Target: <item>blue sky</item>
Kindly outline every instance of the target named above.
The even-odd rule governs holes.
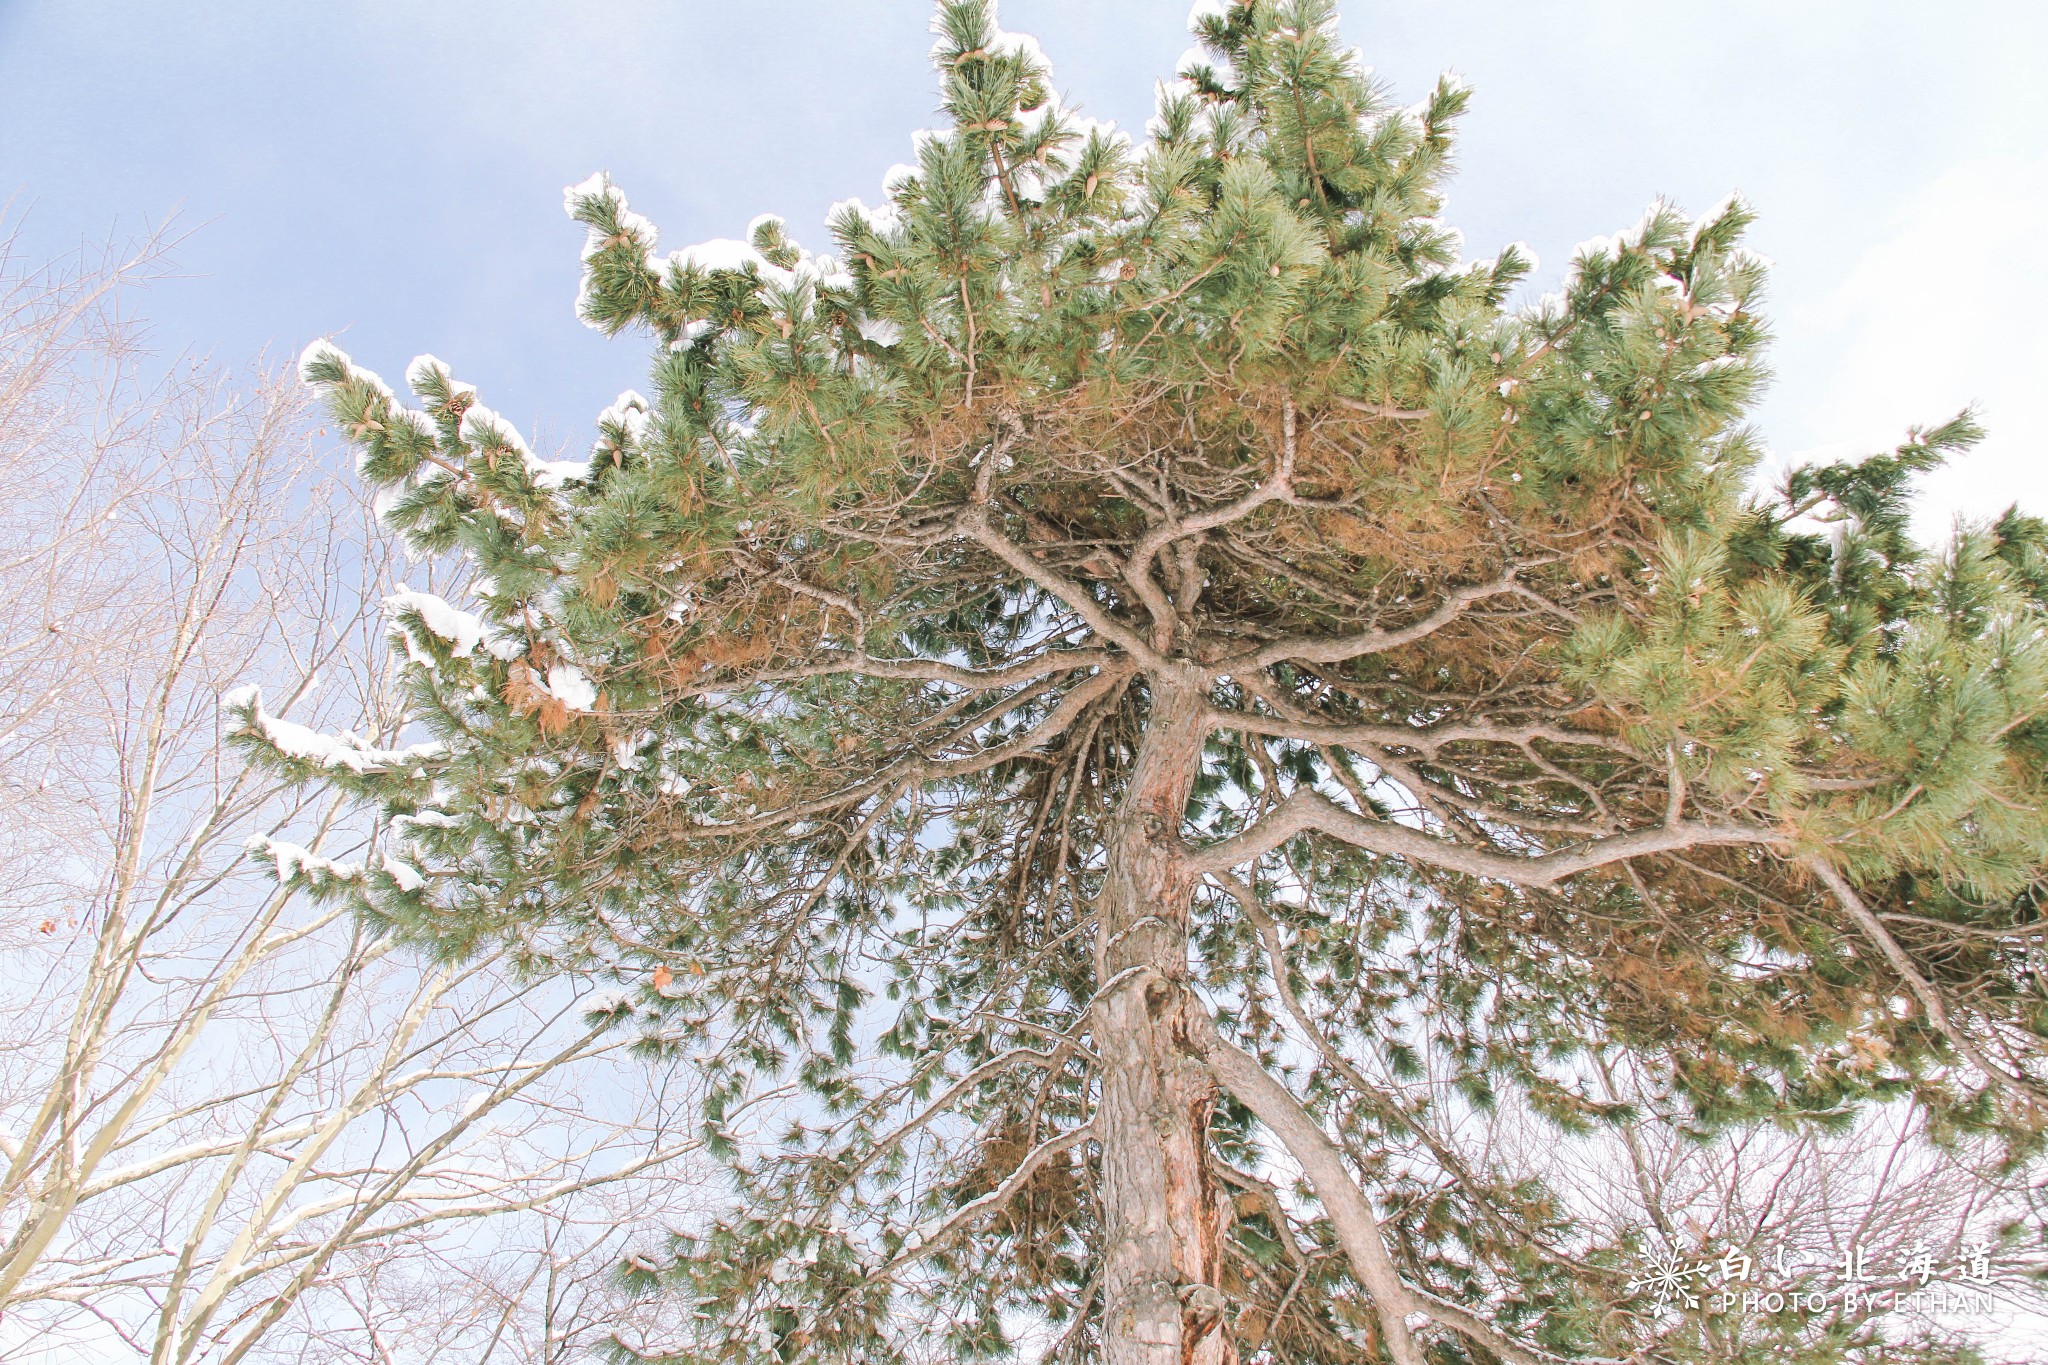
[[[541,441],[580,441],[600,406],[644,377],[642,345],[598,338],[571,317],[581,233],[561,215],[561,187],[605,167],[672,246],[738,233],[755,213],[774,210],[815,247],[831,201],[878,194],[881,176],[934,114],[925,0],[586,0],[582,3],[338,0],[322,5],[213,0],[201,5],[0,0],[0,185],[41,251],[178,216],[181,274],[146,300],[160,349],[286,357],[323,332],[387,377],[432,350]],[[1758,420],[1778,452],[1853,453],[1980,400],[1995,431],[1986,450],[1932,485],[1927,528],[2019,498],[2048,511],[2048,416],[2041,412],[2048,365],[2048,255],[2035,246],[2048,216],[2048,100],[2033,68],[2048,49],[2048,8],[2027,0],[1767,0],[1350,0],[1344,29],[1401,101],[1420,99],[1438,70],[1456,70],[1477,88],[1448,212],[1477,257],[1519,238],[1542,258],[1535,287],[1554,285],[1577,241],[1628,226],[1659,193],[1697,210],[1740,188],[1764,214],[1753,243],[1774,258],[1778,381]],[[1003,25],[1039,36],[1070,103],[1137,129],[1187,41],[1185,0],[1006,0]]]

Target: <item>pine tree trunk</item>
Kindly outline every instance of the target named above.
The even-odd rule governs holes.
[[[1224,1210],[1207,1161],[1207,1129],[1217,1085],[1187,1043],[1189,997],[1171,984],[1185,980],[1193,881],[1179,854],[1179,828],[1199,759],[1204,732],[1200,691],[1159,684],[1124,803],[1110,831],[1097,954],[1101,982],[1116,983],[1097,1004],[1091,1030],[1102,1061],[1102,1093],[1095,1120],[1102,1153],[1104,1352],[1105,1365],[1236,1365],[1218,1283]]]

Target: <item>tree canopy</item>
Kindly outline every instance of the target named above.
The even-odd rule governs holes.
[[[633,988],[616,1015],[715,1078],[706,1129],[732,1163],[732,1210],[629,1273],[700,1304],[694,1338],[657,1354],[685,1362],[998,1358],[1029,1332],[1053,1358],[1115,1362],[1530,1360],[1850,1347],[1793,1314],[1735,1342],[1630,1297],[1628,1240],[1592,1238],[1557,1191],[1447,1141],[1446,1113],[1524,1106],[1570,1134],[1657,1118],[1701,1135],[1760,1120],[1840,1125],[1868,1103],[1911,1097],[1941,1133],[1994,1132],[2023,1161],[2041,1132],[2048,1006],[2040,988],[2048,525],[2017,512],[1927,549],[1909,536],[1909,479],[1979,437],[1968,412],[1861,462],[1799,469],[1765,492],[1745,414],[1764,381],[1763,263],[1740,244],[1752,213],[1734,198],[1694,219],[1668,204],[1574,257],[1559,294],[1513,302],[1533,263],[1515,247],[1475,264],[1437,215],[1465,89],[1446,79],[1417,107],[1395,106],[1339,40],[1329,0],[1257,0],[1197,11],[1205,58],[1165,85],[1142,143],[1063,106],[1035,44],[999,30],[987,0],[945,0],[933,25],[946,116],[878,206],[838,205],[832,256],[806,252],[778,219],[670,255],[604,175],[567,192],[586,237],[581,317],[653,341],[652,397],[623,393],[585,460],[545,460],[433,356],[408,370],[418,409],[325,342],[305,355],[393,528],[416,552],[468,558],[473,611],[412,593],[392,604],[427,742],[397,752],[295,731],[244,700],[242,733],[275,764],[375,802],[390,821],[385,861],[326,888],[415,945],[450,956],[507,943],[532,966],[606,964]]]

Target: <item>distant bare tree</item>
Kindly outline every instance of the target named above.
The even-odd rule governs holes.
[[[1645,1310],[1702,1322],[1705,1359],[1741,1361],[1762,1350],[1756,1329],[1774,1301],[1791,1310],[1795,1292],[1811,1311],[1791,1313],[1811,1336],[1897,1342],[1960,1327],[1989,1359],[2033,1360],[2031,1348],[2005,1358],[1999,1348],[2032,1347],[2048,1320],[2048,1261],[2029,1231],[2041,1223],[2039,1172],[2009,1167],[1996,1142],[1940,1130],[1920,1103],[1906,1098],[1846,1120],[1833,1131],[1752,1125],[1706,1138],[1668,1114],[1636,1125],[1596,1128],[1570,1141],[1524,1115],[1499,1113],[1473,1125],[1487,1130],[1480,1148],[1491,1163],[1575,1192],[1573,1212],[1593,1244],[1639,1246],[1631,1277]],[[1646,1112],[1653,1101],[1622,1067],[1608,1067],[1598,1081],[1615,1102]],[[1991,1311],[1938,1312],[1941,1301],[1962,1299],[1989,1301]],[[1694,1271],[1689,1279],[1660,1287],[1654,1280],[1658,1265]]]
[[[1775,1358],[1787,1339],[1859,1345],[1880,1361],[1888,1344],[1958,1333],[1982,1352],[1956,1359],[2029,1361],[2048,1317],[2048,1262],[2037,1240],[2047,1190],[2036,1168],[2011,1162],[2000,1142],[1946,1128],[1913,1098],[1840,1114],[1832,1126],[1737,1125],[1709,1133],[1641,1081],[1628,1057],[1590,1052],[1580,1082],[1626,1121],[1564,1125],[1509,1090],[1476,1104],[1436,1050],[1402,1051],[1387,1038],[1359,1030],[1340,1036],[1316,1023],[1284,969],[1279,925],[1254,903],[1245,907],[1259,933],[1290,1058],[1307,1090],[1345,1089],[1335,1135],[1349,1159],[1365,1167],[1397,1156],[1410,1172],[1393,1207],[1437,1220],[1461,1197],[1479,1204],[1494,1190],[1540,1191],[1557,1222],[1552,1234],[1580,1271],[1604,1281],[1637,1322],[1630,1333],[1679,1352],[1639,1357],[1733,1363]],[[1287,1234],[1278,1269],[1282,1292],[1325,1270],[1334,1250],[1313,1237],[1313,1209],[1300,1168],[1282,1157],[1269,1162],[1271,1180],[1240,1185],[1239,1205]],[[1989,1299],[1991,1314],[1934,1312],[1926,1286],[1949,1298]],[[1865,1038],[1839,1046],[1845,1065],[1880,1066],[1883,1050]],[[1278,1365],[1286,1356],[1259,1350],[1252,1365]],[[1525,1237],[1531,1256],[1559,1256]],[[1391,1135],[1370,1125],[1390,1118],[1398,1125]],[[1813,1360],[1841,1358],[1815,1348]],[[1276,1335],[1283,1314],[1264,1327]]]
[[[391,574],[360,516],[344,515],[314,454],[298,388],[271,374],[238,383],[201,364],[153,365],[123,311],[128,286],[155,271],[164,243],[26,268],[10,237],[0,258],[0,608],[0,1358],[44,1361],[146,1359],[156,1365],[271,1359],[558,1361],[618,1327],[627,1301],[611,1273],[636,1229],[681,1217],[691,1184],[649,1180],[692,1148],[679,1076],[624,1055],[623,1010],[575,977],[524,980],[502,954],[438,963],[404,953],[341,905],[284,885],[295,868],[337,885],[373,866],[406,876],[381,831],[253,772],[222,746],[221,694],[244,683],[262,685],[277,716],[396,744],[405,719],[386,669],[378,599]]]

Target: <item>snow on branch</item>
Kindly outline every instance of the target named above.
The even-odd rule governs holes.
[[[237,688],[221,696],[222,709],[241,717],[250,735],[258,738],[284,758],[326,769],[343,769],[358,775],[401,768],[438,758],[445,752],[445,746],[434,740],[394,750],[373,745],[351,733],[335,736],[322,734],[308,727],[269,714],[263,709],[260,688],[252,684]]]

